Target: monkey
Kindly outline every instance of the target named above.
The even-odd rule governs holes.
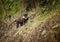
[[[19,22],[20,21],[16,20],[16,28],[20,27],[19,26]]]
[[[27,23],[28,18],[27,15],[28,14],[24,14],[21,19],[15,20],[17,29],[19,26],[19,25],[22,26],[26,23]]]
[[[21,20],[20,25],[25,25],[23,24],[27,23],[28,18],[27,15],[28,14],[24,14]]]

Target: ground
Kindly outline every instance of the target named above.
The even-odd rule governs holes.
[[[16,28],[15,22],[14,21],[15,19],[20,18],[20,15],[19,14],[17,15],[14,18],[12,18],[12,22],[10,24],[8,24],[9,26],[7,27],[4,25],[4,27],[6,27],[5,29],[2,27],[3,29],[0,30],[0,33],[1,35],[0,35],[0,42],[59,42],[60,41],[59,38],[57,36],[59,34],[60,31],[59,30],[60,30],[60,27],[59,27],[59,29],[58,28],[56,29],[55,27],[57,27],[60,26],[60,20],[59,20],[60,19],[60,10],[56,10],[56,11],[50,13],[50,14],[47,14],[47,15],[42,15],[40,16],[40,15],[36,15],[37,13],[33,11],[32,12],[29,12],[30,15],[29,16],[31,17],[29,19],[28,22],[24,25],[22,27],[21,26],[19,28]],[[33,15],[31,16],[31,14]],[[1,32],[3,33],[1,34]],[[58,25],[58,26],[55,26]],[[56,36],[56,37],[55,37]]]

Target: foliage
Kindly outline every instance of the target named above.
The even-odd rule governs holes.
[[[3,16],[3,15],[6,16],[7,14],[11,14],[11,15],[18,11],[19,8],[19,4],[18,3],[19,3],[19,0],[0,0],[0,3],[1,4],[0,7],[1,9],[0,9],[0,17]],[[3,13],[2,12],[3,12]],[[2,14],[2,15],[1,14]]]
[[[39,4],[39,7],[44,7],[47,9],[45,10],[49,9],[50,11],[50,8],[56,5],[57,2],[59,5],[60,1],[58,0],[0,0],[0,18],[5,17],[5,16],[10,14],[11,15],[15,14],[17,11],[22,8],[22,5],[25,6],[27,6],[23,8],[30,7],[31,9],[34,8],[38,7]],[[45,7],[45,6],[46,6],[47,7]],[[20,7],[21,7],[21,8],[20,8]]]
[[[60,24],[57,24],[52,27],[54,29],[52,30],[58,31],[60,28]]]

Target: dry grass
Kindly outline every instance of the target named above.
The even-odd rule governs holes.
[[[15,23],[14,24],[13,23],[11,28],[9,28],[9,30],[6,33],[4,33],[4,35],[1,38],[0,40],[1,42],[58,42],[58,39],[55,38],[55,33],[56,35],[59,34],[57,31],[55,32],[52,28],[54,24],[60,23],[60,20],[59,19],[60,19],[59,15],[60,16],[59,12],[60,13],[60,11],[57,10],[57,11],[55,11],[55,13],[54,12],[51,12],[50,14],[47,14],[47,15],[42,15],[40,16],[40,15],[38,16],[37,14],[36,17],[33,18],[32,20],[30,19],[27,24],[25,24],[24,26],[20,27],[18,29],[15,27]],[[36,13],[33,12],[35,15]],[[57,32],[57,34],[56,33]],[[29,14],[30,14],[30,13]],[[39,13],[38,13],[39,14]]]

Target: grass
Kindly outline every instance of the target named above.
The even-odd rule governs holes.
[[[52,27],[54,29],[52,30],[58,31],[60,28],[60,24],[57,24]]]
[[[40,10],[41,12],[40,8],[37,8],[36,11],[35,11],[37,16],[31,21],[33,22],[27,21],[29,22],[24,25],[24,26],[17,28],[19,29],[15,29],[17,30],[15,34],[13,35],[16,36],[18,34],[22,35],[23,37],[27,37],[30,33],[34,32],[36,26],[37,27],[39,24],[40,26],[40,23],[44,21],[45,20],[47,20],[45,19],[50,17],[51,19],[54,14],[55,13],[60,9],[58,4],[57,6],[50,11],[47,12],[47,11],[43,14],[41,14]],[[11,34],[15,31],[14,30],[10,30],[13,31]],[[10,32],[9,30],[8,34]],[[18,14],[13,14],[16,15]],[[15,28],[14,26],[13,28]],[[23,11],[23,8],[22,9]],[[57,26],[56,25],[56,27],[57,27]],[[26,30],[26,28],[27,28],[27,29]],[[18,37],[19,37],[19,36],[18,35]]]
[[[40,14],[42,13],[38,11],[42,11],[41,10],[37,8],[36,10],[36,14],[37,16],[32,20],[34,21],[28,24],[30,25],[39,24],[40,20],[42,22],[47,16],[47,18],[52,15],[53,15],[53,13],[60,9],[59,7],[58,9],[59,5],[57,5],[57,6],[52,9],[52,10],[47,12],[47,10],[44,14]],[[54,8],[55,8],[55,9],[54,10]],[[49,13],[48,14],[48,12],[49,12]]]
[[[31,21],[33,22],[28,21],[28,23],[27,23],[23,26],[19,28],[17,32],[20,34],[24,34],[22,35],[26,34],[27,35],[31,33],[35,30],[35,26],[36,27],[39,25],[41,25],[39,24],[48,18],[52,18],[55,13],[59,10],[58,8],[59,4],[57,7],[48,13],[40,14],[42,13],[38,11],[42,11],[40,9],[38,10],[37,8],[35,12],[38,14],[36,14],[37,16]]]

